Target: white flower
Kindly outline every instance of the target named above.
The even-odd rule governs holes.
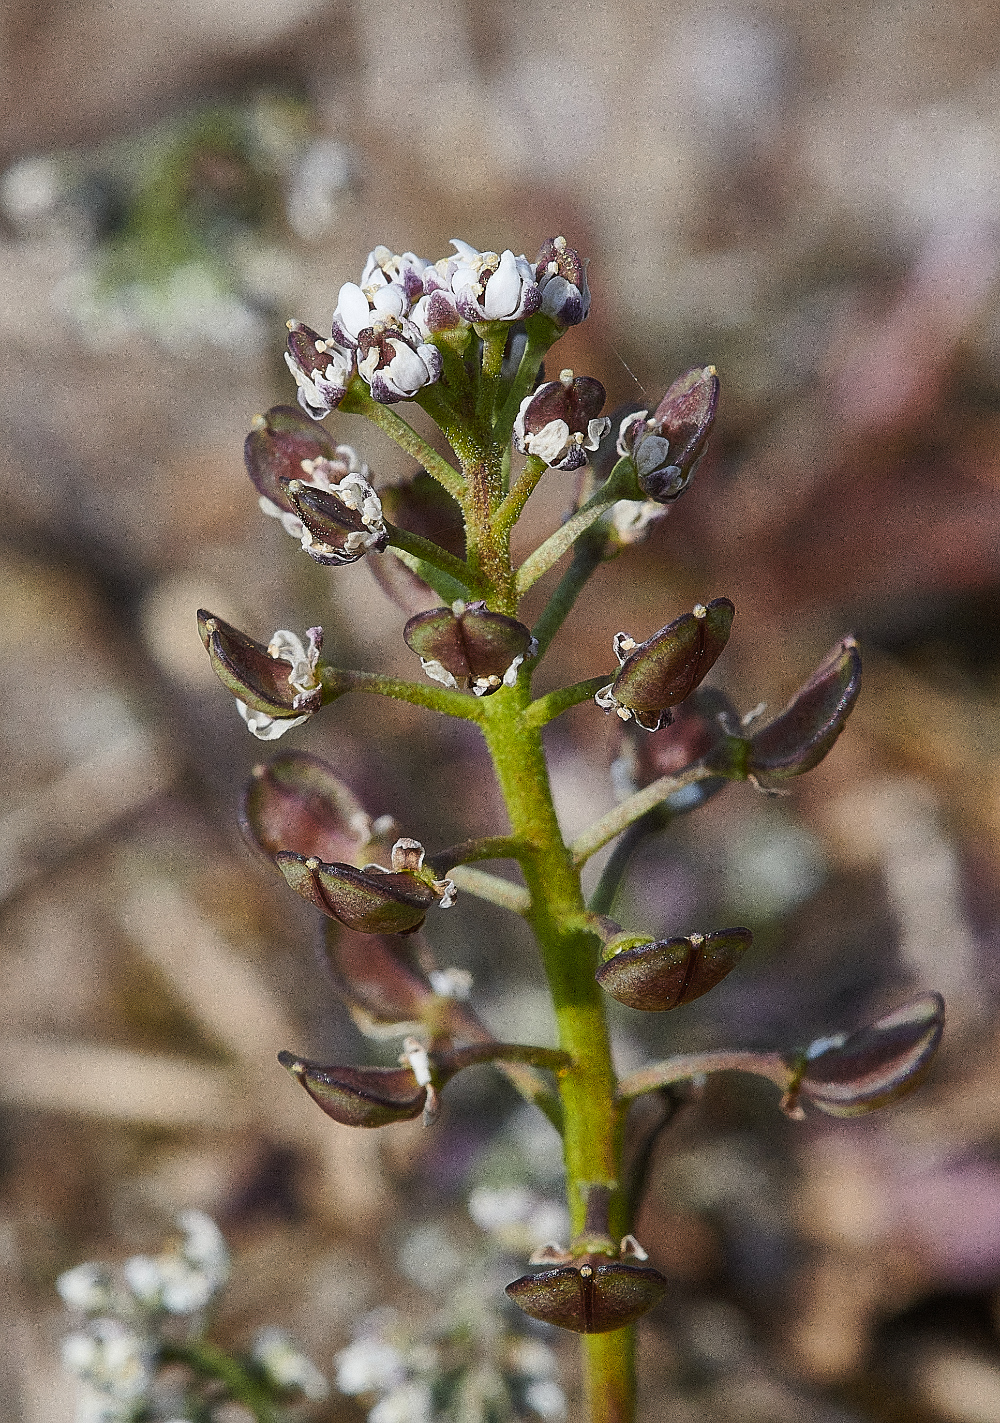
[[[273,1383],[280,1388],[301,1391],[307,1399],[318,1400],[325,1398],[329,1392],[326,1380],[318,1368],[302,1353],[294,1345],[284,1332],[275,1328],[269,1328],[259,1333],[253,1349],[253,1356]]]
[[[421,341],[419,332],[413,324],[388,317],[377,321],[359,334],[358,349],[358,372],[369,384],[373,398],[380,403],[389,404],[412,398],[423,386],[436,382],[441,376],[442,357],[436,346]]]
[[[72,1334],[63,1341],[62,1358],[67,1370],[99,1392],[123,1402],[136,1402],[146,1394],[152,1379],[152,1349],[148,1339],[113,1319],[99,1319],[92,1322],[87,1333]]]
[[[556,1420],[565,1418],[567,1411],[567,1400],[562,1388],[554,1379],[537,1380],[529,1385],[525,1393],[525,1401],[530,1409],[543,1418]]]
[[[385,1396],[368,1414],[368,1423],[433,1423],[433,1405],[430,1387],[426,1383],[413,1381],[401,1386]]]
[[[407,1372],[404,1356],[396,1347],[378,1338],[361,1338],[337,1354],[334,1361],[337,1373],[336,1382],[340,1392],[349,1395],[386,1391],[396,1387],[405,1380]]]
[[[650,500],[618,500],[611,508],[606,516],[612,526],[617,543],[628,546],[642,542],[647,536],[653,525],[665,516],[669,511],[669,506]]]
[[[289,332],[288,345],[284,358],[296,382],[299,404],[312,419],[321,420],[343,399],[353,374],[354,356],[353,347],[325,338],[295,319],[287,323]]]
[[[509,248],[502,253],[480,252],[461,240],[451,239],[458,256],[438,264],[438,272],[446,272],[459,314],[470,322],[501,320],[514,321],[531,314],[539,308],[541,296],[534,278],[534,269],[524,256],[516,257]]]
[[[177,1217],[185,1236],[177,1249],[165,1251],[157,1257],[135,1256],[126,1261],[124,1272],[126,1283],[137,1300],[147,1308],[179,1315],[193,1314],[203,1310],[229,1276],[229,1255],[223,1238],[212,1220],[201,1211],[186,1211]]]
[[[565,1237],[568,1227],[565,1209],[561,1204],[542,1197],[523,1187],[513,1186],[504,1188],[477,1188],[470,1195],[468,1201],[469,1214],[479,1227],[495,1237],[505,1248],[520,1253],[529,1253],[544,1242]]]
[[[83,1313],[94,1314],[109,1309],[112,1298],[111,1278],[107,1267],[96,1263],[84,1263],[61,1274],[56,1281],[57,1290],[66,1305]]]

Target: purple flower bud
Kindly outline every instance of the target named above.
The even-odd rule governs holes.
[[[354,357],[351,349],[340,344],[332,338],[325,339],[299,321],[288,321],[289,333],[285,360],[297,384],[299,404],[312,419],[321,420],[343,400],[353,374]]]
[[[843,730],[860,691],[861,679],[861,658],[857,641],[849,635],[839,642],[776,718],[750,737],[747,770],[761,785],[767,787],[812,769],[826,756]]]
[[[358,339],[358,372],[370,385],[372,397],[381,404],[390,404],[411,398],[424,386],[435,382],[441,377],[442,356],[435,346],[420,341],[418,332],[411,322],[406,323],[407,330],[399,320],[390,317],[378,321],[360,332]]]
[[[692,369],[672,384],[650,419],[645,410],[626,416],[620,427],[617,448],[621,456],[630,456],[635,463],[639,485],[649,498],[661,503],[670,503],[678,498],[688,486],[706,446],[714,422],[718,400],[719,383],[715,367]]]
[[[506,1293],[519,1308],[532,1317],[578,1333],[602,1333],[621,1328],[635,1321],[661,1298],[667,1287],[667,1280],[655,1269],[628,1264],[595,1255],[581,1257],[576,1264],[521,1277],[506,1287]]]
[[[944,1025],[945,1005],[939,993],[928,993],[856,1032],[814,1041],[798,1064],[802,1074],[783,1106],[795,1112],[798,1098],[802,1097],[827,1114],[842,1117],[858,1115],[883,1106],[912,1090],[925,1077],[941,1039]]]
[[[638,647],[626,634],[618,634],[613,642],[621,667],[615,679],[595,695],[596,704],[607,710],[613,709],[624,722],[633,717],[646,731],[656,731],[673,720],[669,708],[683,701],[706,676],[728,641],[735,609],[728,599],[720,598],[707,605],[697,604],[692,614],[684,614]]]
[[[446,909],[454,902],[455,888],[450,880],[437,881],[423,866],[423,848],[415,840],[399,839],[392,849],[392,870],[388,871],[374,863],[359,869],[347,863],[324,863],[317,858],[281,851],[274,858],[291,888],[323,913],[357,932],[369,934],[403,934],[413,932],[421,926],[432,903]]]
[[[551,467],[570,470],[578,468],[587,462],[586,451],[595,451],[611,423],[607,417],[597,418],[606,398],[605,388],[597,380],[589,377],[574,378],[572,370],[562,370],[558,381],[544,383],[522,401],[514,426],[514,438],[517,449],[541,459]]]
[[[587,263],[575,249],[568,247],[564,237],[560,236],[545,241],[539,251],[534,271],[541,295],[541,312],[550,317],[558,326],[567,327],[581,323],[588,314],[590,306],[590,293],[586,276]]]
[[[322,628],[307,630],[307,647],[294,633],[279,629],[266,647],[205,610],[198,612],[199,631],[216,674],[237,699],[237,708],[253,734],[263,740],[275,740],[292,727],[301,724],[319,709],[322,701],[322,685],[317,669],[322,643]]]
[[[518,670],[525,657],[533,655],[534,645],[530,630],[515,619],[488,610],[483,601],[466,605],[456,601],[452,608],[440,607],[416,614],[406,624],[402,633],[407,645],[421,657],[422,665],[427,675],[449,687],[456,687],[461,679],[477,696],[490,695],[504,685],[514,686]]]
[[[665,1011],[692,1001],[710,990],[732,970],[752,943],[752,933],[746,928],[734,928],[703,935],[698,934],[661,941],[641,943],[615,952],[613,942],[608,946],[611,954],[596,972],[597,981],[606,992],[626,1006],[643,1011]]]
[[[372,837],[372,821],[355,796],[326,762],[303,752],[287,752],[274,757],[268,764],[256,766],[244,796],[240,814],[241,828],[271,859],[282,850],[330,862],[351,859]]]
[[[297,1078],[313,1100],[333,1119],[345,1125],[372,1128],[417,1117],[424,1111],[428,1088],[418,1082],[412,1068],[326,1066],[282,1051],[278,1056],[280,1062]]]

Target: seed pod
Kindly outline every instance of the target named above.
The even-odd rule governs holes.
[[[255,417],[253,427],[244,444],[244,458],[247,470],[260,495],[289,513],[292,508],[280,486],[280,479],[302,478],[302,461],[320,458],[334,460],[337,456],[337,446],[325,429],[297,408],[277,405],[262,416]]]
[[[698,603],[692,613],[682,615],[638,647],[626,634],[618,634],[614,641],[614,649],[621,665],[615,680],[595,695],[596,704],[607,710],[613,709],[623,721],[633,718],[647,731],[656,731],[672,721],[671,707],[683,701],[705,677],[725,647],[729,637],[735,610],[730,600],[721,597],[706,606]]]
[[[237,706],[252,732],[262,739],[274,739],[318,710],[322,702],[322,686],[317,668],[322,642],[322,628],[307,630],[307,647],[295,634],[279,629],[266,647],[227,623],[202,609],[198,613],[199,632],[217,676],[237,700]]]
[[[535,262],[534,273],[541,295],[541,311],[563,328],[583,322],[589,312],[590,294],[586,276],[587,259],[582,258],[577,250],[568,246],[564,237],[558,236],[545,241],[539,251]]]
[[[406,947],[408,940],[386,935],[360,935],[332,923],[327,926],[325,938],[325,956],[337,992],[353,1014],[360,1014],[363,1027],[419,1022],[436,996],[433,987]]]
[[[274,859],[290,886],[302,897],[327,916],[338,920],[350,929],[367,934],[403,934],[412,932],[421,926],[431,905],[437,902],[443,908],[451,907],[456,889],[450,880],[439,881],[422,868],[423,850],[415,840],[399,839],[393,847],[391,872],[373,864],[360,869],[345,863],[324,863],[317,859],[287,852],[279,852]]]
[[[699,934],[640,944],[612,954],[597,970],[596,978],[601,987],[618,1001],[631,1008],[646,1011],[665,1011],[692,1001],[710,990],[734,968],[752,943],[752,933],[746,928],[732,928],[705,935]]]
[[[318,562],[325,565],[342,565],[355,562],[371,551],[383,551],[388,543],[388,532],[383,521],[381,503],[374,489],[361,474],[349,472],[343,461],[317,460],[304,462],[303,471],[310,477],[283,478],[279,481],[284,501],[303,528],[293,530],[301,539],[303,548]]]
[[[408,646],[420,656],[423,668],[427,675],[449,687],[456,687],[461,679],[477,696],[490,695],[505,685],[514,686],[518,669],[526,656],[532,655],[533,642],[530,630],[515,619],[490,611],[482,601],[467,605],[457,602],[451,608],[440,607],[415,615],[404,625],[403,636]]]
[[[825,757],[843,730],[860,690],[861,678],[861,656],[856,640],[849,635],[839,642],[776,718],[750,737],[747,769],[765,787],[810,770]]]
[[[372,836],[372,821],[352,792],[320,758],[301,752],[287,752],[255,767],[240,809],[240,825],[246,835],[270,858],[283,850],[329,862],[349,860]]]
[[[328,1066],[300,1058],[289,1052],[280,1052],[277,1058],[301,1083],[312,1099],[334,1120],[349,1126],[376,1127],[417,1117],[423,1112],[427,1097],[427,1087],[418,1083],[412,1068]]]
[[[578,1333],[602,1333],[621,1328],[635,1321],[659,1300],[667,1288],[667,1280],[655,1269],[617,1262],[596,1255],[581,1257],[578,1264],[524,1276],[506,1286],[506,1293],[519,1308],[532,1317]]]
[[[591,377],[575,377],[571,369],[561,371],[559,380],[544,383],[522,401],[513,428],[514,443],[520,451],[540,458],[548,466],[564,470],[576,470],[587,463],[587,452],[597,451],[603,437],[610,428],[610,419],[599,415],[607,397],[603,384]]]
[[[650,419],[643,410],[627,416],[620,425],[617,449],[622,456],[631,456],[635,464],[638,482],[647,497],[661,503],[672,503],[688,486],[707,444],[715,418],[719,392],[719,382],[714,366],[692,369],[673,383]]]
[[[793,1102],[800,1096],[827,1114],[842,1117],[858,1115],[883,1106],[912,1090],[926,1075],[938,1047],[944,1028],[945,1006],[940,995],[932,991],[854,1033],[818,1040],[806,1052],[802,1074],[792,1094]]]

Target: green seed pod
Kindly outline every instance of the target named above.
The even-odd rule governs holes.
[[[672,722],[671,707],[684,701],[705,677],[725,647],[729,637],[735,610],[730,600],[721,597],[706,605],[698,604],[692,613],[683,615],[638,646],[626,634],[618,634],[614,641],[614,649],[621,665],[615,680],[596,694],[595,701],[606,710],[614,709],[623,721],[632,718],[647,731],[656,731]]]
[[[440,607],[416,614],[406,624],[402,633],[407,645],[420,656],[424,670],[431,678],[453,688],[462,680],[477,696],[490,695],[504,685],[513,686],[518,669],[526,656],[532,655],[533,643],[530,629],[515,619],[490,611],[482,601],[466,605],[458,602],[452,608]]]
[[[521,1277],[506,1287],[506,1293],[521,1310],[532,1317],[578,1333],[604,1333],[630,1325],[656,1303],[667,1289],[667,1280],[655,1269],[610,1261],[600,1256],[583,1256],[577,1264]]]
[[[849,635],[839,642],[776,718],[750,737],[747,769],[765,787],[803,773],[815,767],[827,754],[843,730],[860,690],[861,678],[861,656],[856,640]]]
[[[280,1052],[277,1058],[300,1082],[313,1100],[333,1119],[345,1125],[371,1128],[418,1117],[424,1109],[427,1098],[427,1087],[418,1083],[412,1068],[325,1066],[296,1056],[289,1052]]]
[[[852,1034],[820,1039],[812,1045],[798,1062],[803,1072],[791,1094],[793,1101],[803,1097],[826,1114],[842,1117],[855,1116],[878,1108],[910,1092],[927,1073],[942,1037],[946,1007],[940,995],[932,991]]]
[[[692,1001],[710,990],[734,968],[752,943],[752,933],[746,928],[732,928],[705,935],[698,934],[635,945],[613,954],[597,970],[596,978],[601,987],[618,1001],[631,1008],[646,1011],[665,1011]]]
[[[287,752],[255,767],[240,809],[240,825],[246,835],[270,858],[282,850],[328,862],[349,861],[372,836],[372,821],[352,792],[320,758],[301,752]]]

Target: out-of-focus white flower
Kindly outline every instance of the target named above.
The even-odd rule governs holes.
[[[619,544],[626,546],[637,544],[645,539],[654,525],[669,512],[669,506],[652,500],[618,500],[611,508],[605,516],[612,527],[614,540]]]
[[[317,1367],[297,1348],[283,1331],[270,1327],[259,1334],[253,1349],[253,1356],[273,1383],[280,1388],[301,1391],[307,1399],[318,1400],[325,1398],[329,1391],[326,1379]]]
[[[558,1365],[554,1352],[540,1340],[524,1336],[514,1339],[511,1349],[511,1362],[514,1372],[522,1377],[533,1379],[546,1379],[555,1377],[558,1371]]]
[[[517,1252],[529,1253],[538,1246],[552,1240],[564,1238],[569,1227],[565,1209],[561,1204],[539,1196],[524,1187],[496,1188],[477,1188],[469,1195],[468,1206],[469,1214],[479,1227],[494,1236],[505,1248]]]
[[[344,1394],[352,1395],[391,1390],[403,1383],[407,1373],[406,1361],[401,1351],[383,1339],[375,1337],[363,1337],[355,1341],[335,1356],[337,1389]]]
[[[92,1322],[87,1332],[73,1333],[63,1341],[62,1358],[67,1370],[99,1392],[121,1402],[136,1403],[148,1390],[152,1377],[152,1350],[150,1340],[114,1319],[97,1319]]]
[[[395,1389],[384,1397],[368,1414],[368,1423],[433,1423],[433,1402],[429,1385],[419,1381],[411,1381]]]
[[[56,1280],[56,1289],[66,1306],[90,1315],[107,1311],[110,1307],[113,1295],[110,1271],[106,1266],[92,1262],[82,1264],[62,1273]]]
[[[565,1418],[567,1413],[567,1400],[562,1388],[557,1382],[551,1379],[532,1382],[525,1391],[525,1402],[530,1409],[542,1418],[556,1420]]]
[[[192,1314],[204,1309],[229,1276],[229,1254],[223,1238],[214,1222],[202,1212],[188,1210],[177,1217],[185,1236],[177,1249],[166,1251],[157,1257],[137,1256],[130,1258],[124,1266],[125,1281],[136,1299],[147,1308],[180,1315]]]

